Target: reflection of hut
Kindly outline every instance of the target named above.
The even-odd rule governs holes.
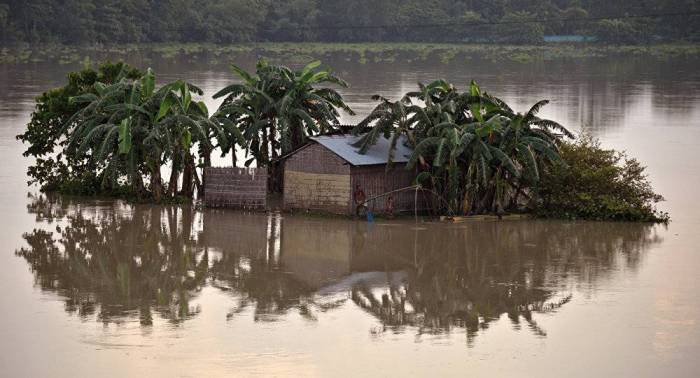
[[[357,141],[358,137],[349,135],[311,137],[311,142],[286,157],[285,162],[283,201],[284,209],[301,209],[320,210],[340,214],[354,214],[358,201],[363,195],[366,200],[398,189],[410,187],[414,182],[415,172],[405,168],[412,151],[404,145],[405,140],[400,140],[394,153],[392,166],[387,166],[391,141],[382,138],[364,154],[360,154],[352,144]],[[368,201],[368,208],[377,212],[386,212],[389,205],[393,207],[393,211],[397,212],[414,210],[415,202],[415,192],[410,189]]]
[[[314,290],[338,283],[354,273],[371,272],[383,272],[387,270],[399,270],[405,267],[407,261],[412,260],[412,240],[395,240],[394,234],[384,227],[373,227],[363,222],[351,222],[339,219],[327,219],[323,220],[298,217],[282,217],[271,215],[248,214],[244,216],[238,213],[210,210],[206,210],[203,221],[204,229],[199,236],[201,242],[210,248],[210,253],[221,253],[223,259],[244,257],[250,261],[258,259],[266,260],[270,267]],[[349,281],[365,280],[367,275],[361,275]],[[393,248],[399,248],[390,254]]]
[[[317,289],[342,278],[350,274],[350,264],[352,241],[351,233],[352,223],[340,220],[324,220],[300,219],[293,217],[286,217],[282,220],[281,245],[281,252],[284,269],[309,286]]]
[[[198,239],[205,245],[219,249],[225,253],[239,253],[251,256],[264,255],[268,247],[267,235],[268,231],[269,216],[260,214],[246,214],[243,216],[239,213],[211,209],[207,209],[203,214],[203,226]]]

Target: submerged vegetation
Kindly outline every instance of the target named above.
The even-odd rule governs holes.
[[[159,203],[165,197],[174,199],[179,195],[192,198],[193,185],[201,186],[195,167],[195,153],[207,165],[213,138],[225,151],[227,144],[221,137],[223,130],[209,119],[207,109],[203,102],[192,101],[192,94],[203,94],[197,86],[181,81],[168,83],[156,90],[155,76],[151,70],[142,73],[122,63],[105,63],[95,71],[89,68],[68,75],[68,86],[48,92],[37,98],[37,105],[27,130],[17,138],[30,145],[24,155],[36,157],[36,164],[29,168],[30,183],[38,183],[42,189],[81,194],[127,194],[140,199],[149,198]],[[171,173],[167,188],[163,188],[161,169],[168,163]],[[143,176],[150,177],[150,185],[146,187]]]
[[[539,202],[535,208],[538,215],[545,217],[576,219],[617,220],[652,222],[666,222],[669,218],[669,214],[655,210],[653,204],[663,200],[662,196],[655,193],[644,173],[645,168],[638,161],[622,152],[601,148],[600,143],[589,136],[584,135],[572,143],[562,143],[559,152],[566,165],[553,165],[546,168],[536,188]]]
[[[320,62],[313,62],[298,72],[260,61],[254,76],[235,66],[234,71],[244,83],[227,86],[214,96],[225,98],[218,111],[211,117],[204,102],[193,100],[193,96],[202,95],[202,90],[192,84],[178,80],[156,88],[155,74],[150,70],[142,73],[122,63],[104,63],[96,71],[90,68],[68,75],[69,85],[45,93],[37,98],[37,105],[26,131],[16,137],[29,146],[23,155],[35,157],[35,164],[28,169],[29,184],[36,183],[44,190],[78,194],[122,194],[142,200],[158,202],[193,198],[195,190],[202,194],[202,180],[197,169],[211,166],[211,154],[216,150],[224,156],[231,154],[234,165],[237,145],[250,157],[245,163],[274,168],[273,160],[306,142],[306,136],[334,130],[339,124],[338,108],[353,113],[334,89],[313,87],[325,83],[347,85],[328,71],[319,68]],[[166,187],[161,176],[163,167],[171,172]]]
[[[245,154],[245,167],[254,163],[271,171],[269,189],[278,190],[278,158],[305,144],[311,135],[341,132],[339,111],[354,114],[333,86],[345,87],[346,83],[315,61],[296,71],[260,60],[253,74],[233,65],[238,80],[213,95],[225,100],[211,116],[204,102],[192,100],[203,92],[195,85],[179,80],[156,87],[155,74],[149,69],[144,73],[119,62],[68,74],[68,85],[40,95],[26,131],[17,138],[28,145],[25,155],[37,159],[28,172],[30,183],[36,183],[45,191],[98,195],[123,195],[140,200],[160,202],[194,198],[194,193],[204,193],[199,168],[210,167],[212,153],[231,154],[233,165],[237,165],[237,150]],[[361,154],[380,138],[390,138],[392,147],[404,139],[413,152],[408,167],[416,170],[416,183],[432,195],[432,212],[452,215],[521,212],[568,218],[649,221],[667,221],[669,215],[655,211],[654,204],[663,198],[653,192],[640,164],[613,151],[604,150],[587,138],[574,141],[574,135],[562,125],[536,116],[547,100],[538,101],[525,113],[516,112],[502,100],[482,90],[474,81],[463,93],[450,83],[440,79],[394,101],[375,95],[379,105],[352,130],[362,136],[356,146]],[[166,183],[161,175],[164,167],[170,172]]]
[[[444,64],[483,60],[491,62],[512,62],[520,64],[543,61],[553,61],[567,59],[596,59],[618,56],[632,56],[650,59],[664,59],[675,56],[696,57],[700,56],[699,44],[675,43],[640,45],[556,44],[534,45],[491,44],[477,43],[419,43],[397,42],[345,43],[314,42],[310,43],[289,43],[277,42],[222,44],[190,43],[163,43],[69,46],[58,44],[46,44],[34,45],[22,44],[0,48],[0,63],[32,63],[49,62],[63,65],[79,63],[87,59],[95,61],[113,60],[183,62],[198,62],[205,60],[210,64],[225,64],[231,61],[248,60],[263,56],[274,62],[306,62],[313,59],[350,61],[360,64],[429,61]]]
[[[394,148],[403,135],[413,152],[407,168],[417,170],[416,182],[433,194],[432,209],[439,214],[466,215],[493,213],[500,215],[508,211],[535,212],[541,215],[580,219],[644,221],[667,222],[668,214],[657,212],[654,205],[663,198],[654,193],[641,165],[636,161],[614,151],[605,150],[585,136],[574,142],[574,135],[559,123],[537,117],[538,111],[550,101],[540,100],[524,113],[517,113],[502,100],[485,92],[473,81],[464,93],[443,79],[426,85],[419,84],[419,91],[408,93],[396,102],[375,95],[380,104],[352,131],[363,136],[356,145],[362,153],[381,137],[390,138]]]
[[[97,194],[103,191],[97,176],[96,163],[88,154],[78,148],[79,143],[70,143],[66,127],[66,123],[74,114],[82,109],[84,105],[71,100],[74,97],[95,91],[95,84],[109,85],[115,83],[120,78],[134,80],[142,76],[141,72],[122,63],[101,65],[97,70],[87,68],[78,72],[72,72],[67,75],[67,84],[62,87],[50,90],[37,97],[35,109],[24,133],[16,137],[29,146],[23,155],[34,157],[34,164],[28,168],[29,184],[38,183],[43,190],[79,194]]]
[[[539,101],[525,114],[516,113],[503,101],[482,91],[476,83],[472,82],[467,92],[461,92],[448,82],[439,80],[427,85],[419,84],[420,91],[407,93],[400,101],[392,102],[383,98],[378,98],[381,102],[371,114],[356,126],[355,133],[364,133],[357,145],[362,153],[382,136],[391,138],[394,147],[401,136],[405,136],[414,151],[407,167],[412,169],[418,165],[419,173],[416,180],[420,184],[433,190],[439,202],[432,204],[438,212],[452,214],[481,214],[486,212],[503,213],[505,209],[517,206],[519,198],[527,196],[529,191],[539,180],[539,171],[543,165],[562,163],[557,147],[562,136],[574,137],[567,129],[554,121],[537,118],[536,114],[548,101]]]

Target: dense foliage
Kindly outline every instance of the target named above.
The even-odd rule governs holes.
[[[34,157],[36,162],[28,168],[29,183],[38,183],[43,189],[51,191],[74,192],[78,194],[94,194],[100,190],[94,162],[88,154],[79,151],[76,144],[69,145],[64,124],[84,105],[71,101],[71,98],[93,92],[95,83],[113,84],[119,76],[123,78],[134,79],[142,75],[138,70],[121,63],[106,63],[99,66],[97,70],[87,67],[79,72],[72,72],[67,75],[67,82],[65,86],[47,91],[37,97],[35,109],[24,133],[18,136],[19,140],[29,146],[23,155]]]
[[[563,143],[560,147],[560,153],[567,165],[553,165],[544,170],[537,188],[538,200],[536,210],[539,215],[547,217],[582,219],[666,222],[669,220],[669,214],[656,211],[654,204],[662,200],[662,197],[654,192],[644,172],[645,168],[636,160],[620,152],[601,148],[597,141],[584,135],[573,143]]]
[[[89,68],[77,73],[70,73],[68,85],[45,93],[38,97],[35,111],[26,131],[17,138],[29,146],[23,155],[35,157],[37,163],[29,168],[30,183],[37,183],[43,190],[90,194],[116,194],[124,191],[139,198],[151,198],[158,202],[165,196],[172,198],[181,195],[192,198],[193,186],[201,183],[195,168],[197,157],[207,165],[216,140],[218,147],[228,148],[228,142],[220,125],[209,119],[207,109],[203,102],[192,101],[192,94],[202,94],[200,88],[182,81],[175,81],[156,89],[155,75],[150,69],[144,74],[122,63],[115,64],[105,63],[96,71]],[[161,170],[167,164],[171,173],[167,189],[162,188]],[[143,180],[145,175],[151,179],[147,188]]]
[[[37,104],[27,130],[17,138],[29,146],[23,155],[36,158],[29,170],[30,184],[36,183],[45,191],[81,194],[121,194],[157,202],[179,198],[193,198],[195,191],[202,193],[202,180],[197,168],[210,166],[212,153],[230,154],[235,166],[237,146],[245,152],[247,166],[253,163],[275,170],[278,157],[302,145],[308,136],[337,130],[340,109],[352,114],[352,110],[344,103],[339,93],[322,84],[347,85],[329,71],[319,68],[321,62],[313,62],[297,71],[259,61],[255,75],[233,66],[233,70],[243,82],[229,85],[214,96],[225,98],[217,112],[211,117],[204,103],[193,100],[193,95],[202,95],[202,91],[192,84],[177,80],[156,89],[155,74],[150,70],[142,73],[122,63],[101,65],[97,71],[89,68],[69,75],[67,86],[46,92],[37,98]],[[171,172],[165,187],[161,175],[165,167]]]
[[[212,153],[231,154],[234,166],[239,148],[246,158],[244,166],[254,164],[270,169],[270,190],[279,191],[278,158],[304,145],[311,135],[344,132],[339,125],[340,110],[353,114],[339,93],[327,85],[348,85],[315,61],[297,71],[260,60],[254,74],[232,65],[239,80],[213,95],[224,100],[212,117],[204,103],[192,99],[203,92],[192,84],[178,80],[156,88],[155,75],[150,69],[143,73],[124,64],[103,63],[96,71],[89,68],[68,75],[68,85],[40,95],[28,129],[17,138],[29,146],[25,154],[37,160],[29,169],[30,183],[38,183],[43,190],[87,194],[124,194],[156,202],[193,197],[195,192],[204,193],[198,168],[210,166]],[[572,218],[649,221],[667,221],[668,215],[656,212],[653,205],[663,198],[653,192],[640,163],[614,151],[602,149],[587,137],[572,143],[563,140],[574,136],[559,123],[536,116],[547,100],[539,101],[524,113],[514,111],[502,100],[483,91],[474,81],[464,92],[444,80],[437,80],[394,101],[376,95],[377,107],[351,131],[360,136],[355,145],[362,154],[381,138],[388,138],[394,148],[401,142],[414,150],[407,168],[416,170],[416,181],[433,200],[432,209],[439,214],[478,214],[525,210],[527,205],[534,206],[539,215]],[[161,175],[164,169],[170,172],[166,187]]]
[[[379,97],[380,103],[374,111],[353,130],[357,133],[366,131],[357,144],[362,153],[380,137],[390,137],[392,147],[404,140],[414,151],[409,162],[409,168],[419,165],[418,183],[433,191],[436,202],[433,206],[437,212],[453,214],[478,214],[488,212],[502,213],[505,209],[516,207],[519,201],[539,181],[539,172],[544,166],[562,162],[557,149],[562,135],[573,137],[568,130],[556,122],[539,118],[536,114],[548,101],[537,102],[524,114],[515,112],[503,101],[483,91],[473,81],[466,92],[461,92],[448,82],[439,80],[427,85],[419,84],[420,90],[408,93],[400,100],[395,102]]]
[[[193,185],[200,186],[201,182],[196,172],[193,148],[197,143],[197,155],[206,161],[213,148],[212,139],[224,134],[218,126],[208,118],[208,111],[203,102],[193,102],[192,94],[202,95],[202,91],[194,85],[181,81],[169,83],[156,90],[154,73],[150,69],[138,80],[130,80],[122,77],[112,85],[97,82],[93,87],[95,92],[73,97],[71,101],[83,104],[83,108],[67,121],[65,126],[69,146],[77,146],[78,151],[89,154],[101,177],[103,188],[115,188],[123,181],[140,198],[147,192],[142,177],[147,174],[150,178],[149,195],[158,203],[164,194],[170,197],[181,195],[191,198],[194,192]],[[166,193],[162,189],[161,169],[167,162],[171,173]],[[178,186],[182,172],[182,189],[178,193]]]
[[[214,98],[225,98],[214,116],[219,122],[229,126],[238,133],[235,139],[244,150],[248,158],[243,165],[250,166],[254,161],[258,167],[267,167],[270,179],[268,189],[277,192],[281,190],[281,174],[279,157],[292,151],[306,143],[308,136],[332,132],[339,127],[339,108],[350,114],[355,113],[345,104],[340,94],[332,88],[317,86],[327,84],[347,87],[346,83],[327,70],[317,68],[322,64],[318,61],[311,62],[301,70],[295,71],[283,66],[270,65],[263,59],[256,64],[256,74],[251,74],[233,64],[232,69],[242,83],[234,83],[215,93]],[[236,165],[235,144],[230,144],[234,150],[232,154],[233,165]]]
[[[549,101],[539,101],[524,113],[516,113],[503,101],[483,91],[473,81],[466,92],[461,92],[448,82],[439,80],[427,85],[419,84],[419,91],[407,93],[403,98],[394,102],[376,95],[380,103],[353,131],[362,136],[356,144],[363,153],[380,138],[389,138],[392,146],[403,143],[414,149],[407,168],[417,170],[416,183],[431,194],[433,211],[440,214],[477,214],[535,210],[540,216],[579,219],[644,221],[668,222],[668,214],[657,212],[654,205],[663,198],[654,192],[644,173],[644,167],[637,161],[615,151],[603,149],[587,136],[570,142],[565,139],[574,137],[565,127],[553,121],[539,118],[536,113]],[[388,159],[393,160],[393,148]]]
[[[89,0],[0,0],[0,42],[63,43],[190,42],[309,41],[346,42],[372,41],[475,42],[541,43],[543,35],[564,35],[579,34],[596,35],[601,42],[626,43],[640,43],[658,40],[675,41],[700,40],[700,3],[696,0],[650,0],[633,2],[621,0],[528,0],[477,1],[423,0],[282,0],[278,1],[266,0],[109,0],[105,1]],[[625,18],[630,16],[659,14],[673,16]]]
[[[347,88],[347,83],[335,76],[328,70],[317,68],[322,64],[318,61],[311,62],[301,70],[295,71],[283,66],[270,65],[266,60],[260,60],[257,64],[255,74],[251,74],[233,64],[232,69],[242,83],[234,83],[215,93],[214,98],[225,98],[215,115],[219,121],[236,125],[242,134],[243,140],[241,144],[251,158],[244,163],[247,167],[254,161],[260,166],[267,166],[278,157],[290,152],[307,142],[307,136],[331,132],[339,127],[339,115],[338,108],[352,115],[353,111],[345,104],[340,94],[335,89],[324,87],[316,88],[320,85],[329,84]]]

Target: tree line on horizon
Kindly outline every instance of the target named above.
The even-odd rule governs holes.
[[[700,41],[700,0],[647,0],[631,2],[622,0],[463,0],[459,1],[437,0],[279,0],[118,0],[0,0],[0,40],[1,44],[22,43],[51,43],[74,44],[111,43],[189,42],[232,43],[273,41],[296,42],[458,42],[530,44],[542,43],[544,35],[593,35],[599,42],[629,44],[669,41]]]

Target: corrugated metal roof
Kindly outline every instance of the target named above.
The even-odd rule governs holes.
[[[390,147],[390,140],[383,137],[379,138],[376,144],[369,148],[365,154],[360,154],[357,147],[352,146],[361,136],[347,135],[333,135],[331,136],[324,136],[312,137],[311,139],[327,148],[351,164],[357,166],[384,164],[388,162],[389,151]],[[401,136],[398,142],[394,153],[393,162],[398,163],[403,163],[408,162],[413,151],[405,145],[406,140],[405,136]]]

